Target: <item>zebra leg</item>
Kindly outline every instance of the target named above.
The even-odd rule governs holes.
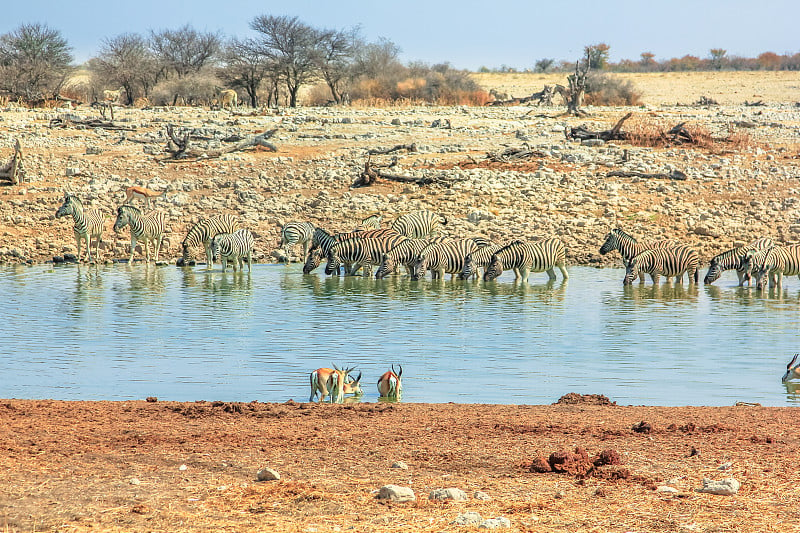
[[[96,247],[95,256],[95,261],[99,261],[99,247],[101,243],[102,237],[101,239],[101,235],[98,235],[96,239],[96,243],[95,249]]]
[[[205,252],[207,261],[206,265],[206,269],[209,270],[213,268],[213,251],[211,248],[210,241],[208,242],[204,241],[203,245],[204,245]]]
[[[530,274],[530,269],[527,267],[521,267],[519,270],[519,277],[514,279],[516,280],[514,281],[518,280],[522,282],[522,283],[526,283],[528,282],[528,278]]]
[[[131,247],[131,251],[129,259],[128,264],[131,265],[133,264],[134,252],[137,242],[137,241],[136,237],[132,235],[131,237],[131,241],[130,245]]]
[[[232,257],[232,266],[234,274],[238,270],[239,256],[235,255],[233,256]]]
[[[551,269],[547,269],[546,271],[550,280],[555,280],[556,278],[554,268],[549,268]]]
[[[660,275],[656,272],[650,274],[653,285],[658,285],[660,280]]]
[[[158,259],[163,236],[158,236],[156,240],[154,245],[155,247],[155,255],[154,262],[158,264]]]
[[[558,265],[557,265],[561,273],[564,280],[569,279],[569,275],[567,270],[564,264],[563,263]]]

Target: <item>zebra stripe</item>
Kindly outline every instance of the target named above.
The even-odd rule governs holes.
[[[291,262],[291,248],[296,244],[300,244],[303,248],[303,253],[302,257],[305,258],[308,252],[309,247],[315,231],[315,226],[308,222],[291,222],[283,226],[281,233],[281,240],[280,247],[285,249],[287,256],[287,263]]]
[[[489,281],[498,277],[506,269],[518,269],[517,279],[527,280],[529,273],[546,271],[550,279],[556,279],[554,268],[558,267],[564,280],[569,278],[565,265],[565,245],[558,239],[553,238],[530,243],[514,241],[496,252],[491,258],[490,262],[484,274],[484,281]]]
[[[477,278],[479,274],[479,269],[483,268],[485,274],[485,271],[491,261],[492,256],[510,243],[504,244],[492,244],[488,246],[481,247],[466,256],[464,262],[464,267],[460,275],[461,279]],[[514,269],[516,277],[519,277],[518,269]]]
[[[432,279],[442,278],[445,273],[450,273],[452,279],[463,270],[465,256],[477,250],[477,246],[473,239],[462,239],[430,244],[420,252],[412,266],[411,279],[417,280],[425,276],[426,270],[431,270]]]
[[[158,263],[158,257],[166,224],[166,214],[159,211],[152,211],[143,216],[140,209],[132,205],[124,204],[117,209],[117,217],[113,228],[116,233],[129,224],[131,231],[131,254],[128,261],[129,265],[133,263],[134,250],[138,241],[142,241],[145,261],[149,263],[150,257],[148,244],[152,242],[154,249],[154,260]]]
[[[772,239],[764,237],[756,240],[745,246],[737,247],[718,254],[711,259],[708,271],[704,279],[704,284],[710,284],[717,280],[725,270],[735,269],[739,280],[739,286],[743,286],[745,281],[749,281],[752,273],[749,267],[745,268],[745,258],[749,251],[753,251],[764,250],[775,245]]]
[[[633,237],[622,230],[617,228],[607,234],[604,242],[599,251],[602,256],[614,250],[619,251],[626,265],[637,255],[646,250],[655,249],[667,248],[680,245],[668,240],[652,241],[645,241],[639,242]]]
[[[679,246],[675,248],[646,250],[634,257],[627,266],[623,284],[628,285],[642,273],[649,273],[654,285],[659,283],[659,276],[663,275],[668,278],[674,276],[677,283],[681,282],[684,273],[688,273],[689,283],[698,282],[698,270],[699,258],[696,251],[686,246]]]
[[[341,241],[332,247],[328,254],[328,263],[325,270],[326,274],[339,274],[340,265],[344,262],[349,262],[353,265],[346,274],[355,275],[356,271],[363,266],[365,276],[370,274],[371,265],[380,264],[383,254],[407,239],[404,236],[394,233],[374,238],[353,238]]]
[[[243,258],[246,258],[249,272],[251,271],[252,263],[252,253],[254,246],[254,238],[249,229],[240,229],[232,233],[222,233],[215,236],[212,240],[211,245],[213,250],[214,256],[220,259],[222,270],[226,271],[228,259],[233,264],[233,271],[236,272],[238,267],[243,270]]]
[[[394,272],[399,264],[404,265],[409,273],[411,272],[411,267],[419,254],[425,247],[433,243],[447,242],[447,238],[440,237],[431,240],[423,239],[407,239],[383,255],[381,263],[375,275],[376,279],[381,279]]]
[[[770,288],[776,287],[780,288],[782,284],[782,279],[784,275],[789,276],[797,275],[800,279],[800,245],[789,245],[787,246],[774,246],[765,251],[763,257],[763,261],[758,261],[761,251],[754,254],[749,252],[749,256],[756,260],[750,263],[756,265],[756,284],[757,288],[762,289],[768,278]]]
[[[74,222],[73,230],[77,248],[77,254],[78,260],[80,260],[81,250],[81,243],[85,240],[86,246],[87,261],[91,262],[90,242],[93,237],[96,242],[96,257],[99,257],[99,248],[102,238],[102,234],[104,230],[104,217],[101,211],[93,209],[84,209],[81,200],[76,196],[65,193],[64,201],[55,214],[56,218],[72,215]]]
[[[431,211],[422,210],[403,215],[397,218],[391,227],[396,232],[409,238],[431,238],[436,237],[441,230],[443,225],[447,225],[447,219],[440,215]]]
[[[240,228],[235,215],[225,214],[213,216],[207,219],[202,219],[192,226],[182,243],[182,257],[184,265],[188,265],[190,259],[190,248],[201,245],[204,247],[207,261],[207,269],[211,269],[213,265],[213,258],[211,246],[211,240],[217,235],[221,233],[231,233]]]
[[[397,233],[390,229],[382,229],[362,231],[357,231],[332,235],[320,228],[316,228],[312,240],[312,245],[308,253],[303,269],[303,274],[309,274],[320,265],[323,257],[327,257],[328,253],[333,246],[339,242],[353,238],[374,238],[386,235],[394,235]],[[349,271],[350,264],[345,264]]]
[[[382,215],[375,213],[361,220],[359,225],[355,231],[363,231],[367,230],[380,229],[381,225]]]

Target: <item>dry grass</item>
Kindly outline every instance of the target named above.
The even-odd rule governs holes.
[[[662,120],[653,119],[648,117],[640,117],[631,119],[624,129],[628,136],[628,142],[635,146],[664,148],[679,145],[684,146],[688,145],[715,153],[730,150],[741,150],[753,147],[756,143],[750,134],[740,129],[731,128],[725,137],[713,137],[708,129],[701,125],[692,123],[685,124],[685,130],[691,135],[692,141],[680,143],[675,141],[674,137],[668,133],[675,125]]]

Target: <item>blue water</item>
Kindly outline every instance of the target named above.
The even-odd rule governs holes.
[[[621,404],[668,405],[731,405],[738,401],[784,406],[800,401],[797,389],[780,381],[788,359],[799,350],[800,281],[789,278],[781,291],[737,288],[735,274],[728,273],[713,286],[650,285],[622,287],[623,269],[570,268],[570,281],[549,283],[545,274],[533,274],[530,285],[515,283],[509,272],[493,283],[429,280],[413,282],[401,276],[386,280],[303,276],[298,265],[254,265],[252,274],[137,265],[0,267],[0,300],[6,309],[0,330],[0,397],[78,400],[125,400],[155,396],[162,400],[280,401],[309,399],[308,372],[333,363],[357,367],[364,375],[365,402],[377,400],[376,379],[393,363],[403,365],[405,402],[549,404],[568,392],[603,394]]]

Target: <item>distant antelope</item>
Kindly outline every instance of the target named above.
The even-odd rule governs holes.
[[[121,97],[122,93],[126,93],[126,89],[123,87],[118,88],[120,89],[114,90],[103,90],[103,98],[105,102],[114,103],[118,103]]]
[[[343,398],[345,394],[352,394],[355,396],[362,396],[363,392],[360,386],[361,372],[354,381],[347,381],[348,375],[354,368],[339,369],[335,364],[334,369],[326,368],[320,368],[311,373],[310,378],[311,394],[309,402],[313,402],[318,393],[320,403],[328,396],[331,403],[343,403]]]
[[[800,378],[800,363],[795,364],[798,358],[798,354],[795,354],[793,358],[787,365],[787,370],[782,379],[783,383],[784,382],[791,380]]]
[[[229,89],[221,91],[218,99],[221,110],[224,110],[226,106],[232,111],[238,104],[238,96],[236,91]]]
[[[130,204],[133,199],[143,199],[145,203],[146,208],[150,209],[150,199],[153,199],[163,197],[166,191],[163,191],[159,193],[144,187],[136,186],[126,187],[126,197],[123,204]]]
[[[379,379],[377,383],[377,386],[380,397],[399,400],[402,394],[402,385],[401,381],[402,371],[402,366],[399,364],[399,372],[395,372],[393,364],[391,370],[384,373]]]

